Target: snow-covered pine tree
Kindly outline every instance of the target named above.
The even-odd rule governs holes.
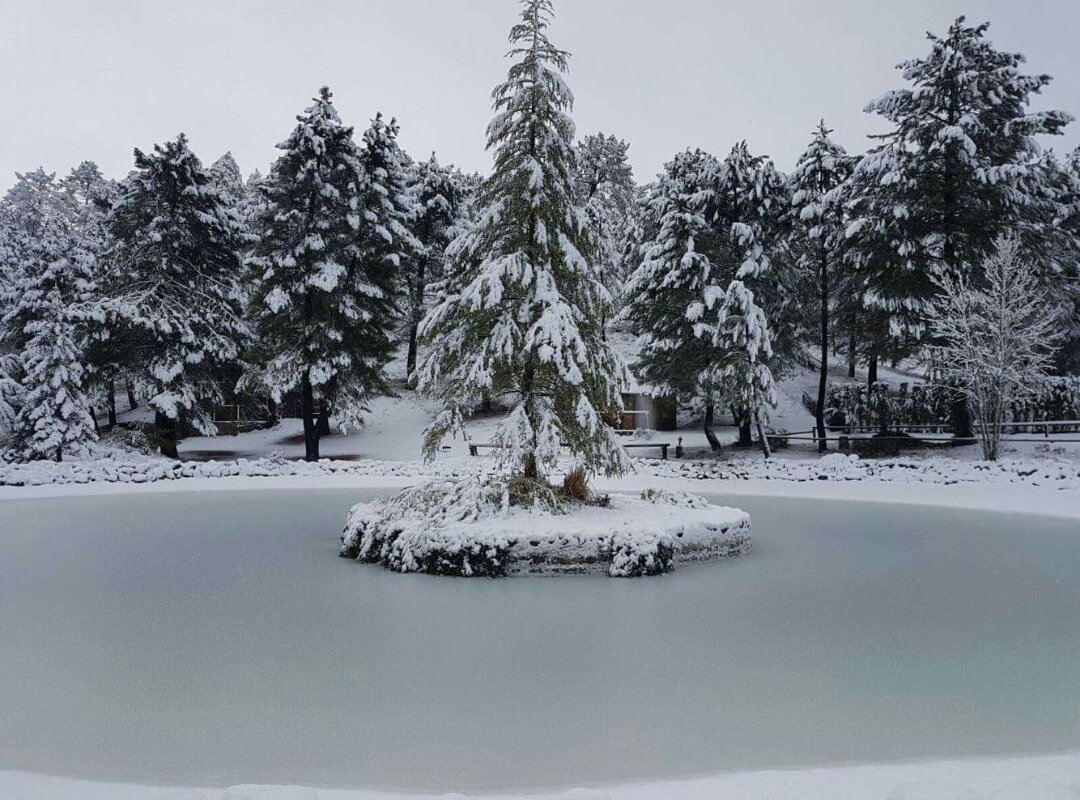
[[[89,441],[96,439],[96,427],[84,389],[85,378],[83,338],[66,312],[66,307],[59,291],[54,289],[43,297],[40,306],[41,316],[26,326],[29,339],[22,357],[24,373],[23,381],[25,390],[22,406],[16,421],[16,431],[22,442],[25,456],[32,459],[53,458],[58,462],[62,461],[64,452],[82,452]]]
[[[656,232],[641,245],[641,263],[629,277],[625,293],[627,304],[621,313],[641,336],[641,353],[633,369],[658,395],[673,397],[684,404],[699,401],[705,406],[707,435],[711,435],[712,416],[719,389],[719,354],[712,341],[718,322],[717,298],[724,294],[728,281],[715,262],[715,237],[702,212],[700,200],[704,176],[714,172],[715,158],[700,150],[688,150],[676,155],[665,167],[665,171],[652,192],[642,216],[644,226]]]
[[[410,378],[416,369],[418,329],[427,309],[428,286],[443,279],[447,247],[460,234],[463,222],[462,187],[457,177],[461,174],[451,167],[442,167],[434,152],[429,159],[414,166],[411,177],[411,188],[417,208],[417,214],[413,228],[419,247],[408,263],[409,332],[406,368]]]
[[[626,281],[633,275],[644,260],[646,243],[655,239],[659,229],[658,220],[652,210],[652,202],[657,189],[657,183],[653,182],[644,186],[635,186],[630,206],[627,211],[618,245],[618,254],[617,273],[621,275],[623,283],[617,294],[621,316],[623,302],[625,301]]]
[[[744,143],[739,143],[723,163],[700,150],[681,153],[670,163],[650,199],[652,226],[659,229],[653,240],[644,246],[644,260],[627,283],[628,304],[624,314],[643,336],[642,352],[636,368],[641,378],[659,391],[685,401],[700,401],[704,405],[706,434],[714,450],[721,445],[712,431],[714,407],[721,404],[728,406],[739,423],[741,442],[750,444],[752,428],[757,427],[763,449],[769,450],[763,431],[769,408],[775,401],[772,375],[768,363],[773,353],[768,322],[754,291],[769,291],[771,261],[765,247],[777,233],[785,196],[781,178],[766,158],[752,156]]]
[[[1054,293],[1061,298],[1063,305],[1061,347],[1055,358],[1055,368],[1057,372],[1067,374],[1080,374],[1080,148],[1076,148],[1065,160],[1059,170],[1062,188],[1058,225],[1066,237],[1058,261],[1061,266],[1058,283],[1061,288]]]
[[[87,336],[85,375],[87,390],[106,410],[109,428],[116,426],[117,416],[115,400],[116,381],[123,376],[124,355],[120,342],[113,337],[112,324],[99,309],[96,299],[118,280],[112,261],[105,256],[112,244],[108,229],[107,216],[118,190],[116,183],[104,177],[96,163],[92,161],[84,161],[72,169],[61,182],[61,187],[73,202],[75,210],[75,223],[82,246],[95,257],[95,299],[72,310],[80,316],[80,325]]]
[[[788,228],[792,252],[796,254],[800,275],[811,280],[817,288],[815,301],[811,305],[817,309],[819,336],[819,382],[815,413],[820,452],[828,450],[824,416],[829,364],[831,309],[839,292],[850,292],[844,272],[847,222],[841,189],[852,173],[857,161],[829,137],[832,132],[822,121],[789,178],[791,193],[791,208]]]
[[[298,126],[278,147],[284,152],[258,188],[263,198],[258,243],[248,261],[258,281],[251,308],[258,334],[259,364],[249,377],[265,386],[279,402],[283,393],[299,389],[307,460],[318,460],[320,432],[317,403],[333,411],[340,424],[360,426],[366,399],[389,391],[383,369],[392,351],[391,331],[397,316],[398,266],[409,236],[405,226],[404,178],[399,166],[393,127],[377,121],[366,135],[363,154],[353,139],[353,128],[343,125],[326,86],[298,118]]]
[[[622,252],[627,218],[633,205],[635,185],[632,170],[628,158],[629,144],[612,135],[602,133],[586,136],[576,147],[577,168],[575,178],[578,202],[588,215],[597,249],[593,265],[598,269],[601,281],[613,298],[620,296],[626,275],[621,272]]]
[[[712,332],[714,344],[723,355],[721,398],[739,425],[740,446],[750,446],[752,429],[757,427],[763,448],[768,455],[768,442],[762,433],[770,408],[776,403],[770,361],[774,358],[773,337],[764,308],[766,295],[771,295],[773,309],[778,312],[788,304],[784,286],[773,278],[771,253],[780,233],[780,222],[788,204],[785,183],[768,158],[752,155],[745,141],[736,144],[723,162],[715,163],[703,178],[704,188],[698,199],[715,244],[715,262],[725,287],[722,295],[708,297],[705,304],[718,306],[717,326]]]
[[[602,326],[610,301],[590,261],[595,252],[587,216],[575,206],[572,95],[563,78],[569,55],[552,44],[547,33],[553,14],[551,0],[523,0],[521,20],[510,32],[512,64],[506,81],[493,90],[495,116],[488,127],[488,148],[494,151],[494,169],[478,195],[479,219],[449,249],[453,265],[441,302],[426,316],[420,331],[429,346],[418,372],[419,387],[444,398],[449,407],[427,430],[425,449],[432,456],[446,433],[461,428],[464,413],[489,396],[508,398],[513,408],[494,435],[503,469],[526,480],[541,481],[556,465],[561,447],[566,446],[584,471],[616,474],[628,469],[627,457],[607,423],[620,410],[625,368],[604,341]]]
[[[898,65],[909,86],[886,93],[865,108],[892,123],[893,130],[876,138],[882,142],[861,161],[852,184],[853,223],[850,228],[854,256],[866,280],[864,303],[877,319],[879,329],[870,353],[872,381],[878,356],[916,347],[926,330],[926,314],[936,290],[936,280],[946,275],[964,277],[993,251],[993,242],[1004,233],[1020,240],[1030,261],[1045,269],[1048,245],[1054,238],[1050,175],[1035,136],[1060,133],[1072,118],[1062,111],[1028,112],[1032,97],[1050,82],[1050,76],[1022,74],[1025,56],[996,50],[986,36],[988,25],[969,26],[961,16],[942,38],[928,33],[931,49],[927,56]]]
[[[85,337],[79,329],[73,309],[91,300],[94,291],[95,261],[93,253],[84,246],[78,223],[79,208],[55,180],[55,176],[40,169],[17,176],[18,182],[5,198],[5,279],[0,296],[0,342],[3,376],[0,380],[2,415],[10,419],[16,454],[30,459],[47,458],[62,460],[64,452],[78,452],[97,436],[84,385]]]
[[[239,207],[245,199],[246,187],[238,164],[230,150],[212,163],[207,172],[210,182],[218,191],[222,199],[233,208]]]
[[[120,185],[119,195],[109,214],[109,230],[115,242],[109,254],[118,275],[102,305],[127,355],[128,368],[138,388],[155,411],[166,454],[175,455],[176,423],[182,412],[196,429],[209,434],[215,432],[211,408],[224,400],[226,387],[220,383],[224,366],[236,362],[251,333],[242,319],[238,223],[182,134],[176,140],[155,147],[151,154],[135,150],[135,169]]]

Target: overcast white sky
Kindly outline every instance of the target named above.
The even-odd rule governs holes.
[[[82,159],[94,159],[107,174],[121,178],[131,166],[131,152],[185,132],[206,163],[231,149],[245,173],[267,166],[298,113],[321,85],[330,84],[344,121],[362,129],[377,110],[400,118],[403,146],[416,158],[437,150],[442,161],[484,171],[489,163],[483,148],[491,88],[505,75],[505,35],[519,12],[516,0],[29,0],[0,0],[0,94],[5,112],[0,132],[0,189],[12,184],[14,173],[40,166],[63,172]],[[998,46],[1027,53],[1031,70],[1056,76],[1037,107],[1064,108],[1080,116],[1080,0],[557,0],[552,40],[573,53],[569,82],[577,97],[576,117],[580,134],[602,130],[628,139],[639,180],[649,180],[678,149],[696,145],[722,155],[741,137],[789,170],[822,115],[849,149],[863,150],[866,134],[882,128],[861,110],[870,99],[901,83],[895,63],[926,52],[925,30],[943,31],[957,14],[992,22],[991,37]],[[1054,143],[1058,150],[1080,144],[1080,123]]]

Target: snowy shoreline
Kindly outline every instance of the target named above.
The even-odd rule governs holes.
[[[992,463],[964,462],[938,457],[872,461],[834,455],[807,461],[752,461],[744,458],[728,461],[639,462],[636,473],[617,479],[596,479],[595,488],[608,492],[638,492],[651,488],[686,490],[725,502],[727,496],[747,495],[797,497],[966,508],[1080,519],[1080,464],[1052,459],[1014,459]],[[301,462],[266,459],[219,462],[173,462],[154,459],[126,462],[107,459],[79,462],[0,465],[0,501],[28,498],[61,497],[139,492],[295,491],[332,489],[398,489],[436,479],[459,478],[489,474],[491,466],[487,459],[449,458],[434,462],[344,461]]]
[[[818,459],[800,461],[777,459],[766,461],[741,458],[726,460],[639,461],[631,477],[679,478],[689,481],[719,480],[834,481],[858,481],[870,479],[886,482],[935,484],[1012,483],[1080,490],[1080,462],[1048,458],[1005,459],[994,462],[965,462],[943,457],[913,457],[875,460],[834,453]],[[493,475],[495,466],[490,459],[457,457],[438,459],[432,462],[369,460],[356,461],[325,459],[315,463],[271,458],[214,461],[177,461],[152,458],[125,460],[109,458],[62,462],[39,461],[0,465],[0,488],[11,487],[105,483],[140,484],[198,478],[255,478],[340,476],[435,479]]]
[[[475,798],[479,800],[714,800],[834,800],[838,797],[853,800],[980,800],[989,796],[997,800],[1054,800],[1074,797],[1080,782],[1080,751],[1056,754],[991,756],[785,769],[781,768],[722,772],[709,775],[583,788],[476,794],[434,794],[375,789],[343,789],[269,785],[239,785],[223,788],[154,786],[105,782],[13,770],[0,770],[0,798],[32,798],[36,800],[423,800]]]

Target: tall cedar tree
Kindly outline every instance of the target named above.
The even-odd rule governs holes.
[[[587,215],[575,206],[572,95],[562,77],[569,55],[551,44],[546,33],[553,15],[550,0],[522,0],[522,20],[512,28],[510,57],[515,59],[506,80],[492,92],[496,114],[488,128],[488,148],[494,150],[494,169],[480,191],[478,220],[449,250],[453,263],[442,301],[427,315],[420,331],[430,346],[418,372],[421,389],[443,396],[449,406],[427,430],[425,449],[430,457],[445,434],[461,428],[464,413],[489,396],[508,397],[514,407],[495,433],[503,470],[538,481],[555,466],[564,445],[585,470],[617,475],[628,468],[627,456],[605,421],[616,418],[626,370],[604,340],[602,323],[611,305],[591,260],[595,253]]]
[[[412,238],[404,225],[408,215],[395,126],[377,118],[364,138],[364,152],[355,144],[352,128],[343,125],[331,101],[331,92],[324,87],[309,108],[297,117],[298,124],[288,139],[277,146],[285,152],[257,187],[262,199],[258,206],[259,241],[248,261],[257,284],[251,304],[258,335],[259,365],[250,377],[267,388],[278,402],[284,393],[299,389],[307,460],[319,459],[319,443],[331,406],[342,425],[360,425],[366,399],[389,391],[383,370],[392,353],[391,331],[397,316],[398,274],[401,248]],[[320,425],[317,404],[321,405],[324,422]]]
[[[817,288],[816,307],[819,325],[819,381],[815,412],[819,451],[827,451],[827,436],[825,426],[825,403],[828,379],[830,340],[830,315],[834,297],[845,285],[843,273],[847,223],[841,189],[852,174],[856,160],[830,138],[831,132],[822,121],[790,177],[791,203],[789,226],[792,250],[797,256],[800,275],[813,281]]]
[[[18,176],[18,184],[5,196],[4,271],[6,278],[0,292],[0,346],[3,350],[0,401],[12,429],[16,455],[32,459],[51,458],[61,462],[64,452],[80,452],[97,435],[85,388],[85,341],[72,308],[88,303],[94,295],[95,255],[83,245],[78,222],[78,206],[49,173],[39,170]]]
[[[1052,79],[1047,75],[1023,75],[1024,55],[999,51],[985,38],[988,24],[970,27],[961,16],[942,38],[928,33],[931,49],[926,57],[903,62],[898,68],[911,86],[889,92],[867,106],[866,111],[882,115],[894,129],[876,138],[881,142],[860,162],[852,186],[852,255],[863,274],[866,321],[875,331],[869,342],[870,380],[875,380],[878,357],[910,351],[924,337],[929,307],[937,291],[935,280],[948,276],[963,278],[992,253],[995,239],[1005,234],[1022,241],[1026,258],[1046,269],[1050,243],[1055,240],[1052,183],[1047,161],[1041,154],[1034,136],[1060,133],[1072,118],[1062,111],[1028,112],[1029,103]]]
[[[463,192],[458,173],[451,167],[442,167],[434,153],[427,161],[416,164],[411,175],[412,190],[417,208],[417,216],[412,228],[419,245],[410,261],[408,273],[409,317],[408,345],[406,366],[407,374],[410,378],[416,369],[418,333],[420,324],[426,311],[426,300],[429,286],[443,278],[447,247],[460,232],[459,228],[463,221],[462,196]]]
[[[117,274],[103,306],[123,347],[130,372],[138,390],[155,411],[164,453],[175,456],[176,424],[182,412],[195,428],[211,435],[216,431],[211,410],[224,401],[226,388],[219,379],[224,367],[237,360],[251,333],[242,319],[238,222],[181,134],[176,141],[156,146],[151,154],[135,149],[135,169],[122,183],[108,220],[114,244],[109,254]]]

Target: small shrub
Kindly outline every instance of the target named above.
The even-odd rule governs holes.
[[[105,444],[114,446],[121,449],[146,455],[154,455],[158,453],[160,446],[160,440],[152,426],[132,424],[125,427],[117,426],[100,437],[99,441]]]
[[[674,557],[674,547],[671,541],[664,537],[658,536],[647,539],[616,535],[612,542],[611,565],[608,573],[613,577],[635,577],[659,575],[672,570]]]
[[[584,469],[579,467],[566,475],[562,483],[561,492],[562,496],[568,500],[575,501],[583,503],[588,501],[591,493],[589,488],[587,476]]]

